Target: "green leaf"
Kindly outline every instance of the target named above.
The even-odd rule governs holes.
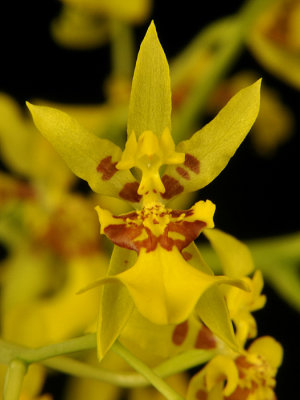
[[[104,285],[101,297],[100,310],[97,332],[97,346],[99,359],[102,359],[107,352],[115,342],[124,327],[134,308],[134,304],[126,287],[120,283],[113,283]],[[137,256],[135,252],[116,246],[114,247],[108,271],[108,276],[115,275],[128,269],[135,261]]]
[[[220,230],[213,228],[215,229],[205,229],[203,232],[206,237],[207,237],[218,256],[222,265],[222,269],[224,274],[230,277],[236,278],[240,278],[244,276],[249,275],[254,269],[254,264],[249,248],[243,243],[231,235],[224,232]]]
[[[120,148],[109,140],[101,139],[87,131],[76,120],[65,113],[54,108],[43,106],[37,106],[27,103],[27,105],[32,114],[35,125],[40,131],[50,142],[65,161],[71,170],[80,178],[86,180],[94,191],[101,194],[120,198],[119,193],[129,184],[136,184],[135,180],[129,171],[118,171],[115,166],[120,159],[122,152]]]
[[[171,93],[169,69],[168,63],[166,57],[158,39],[153,21],[150,25],[140,48],[136,64],[132,85],[130,100],[128,122],[128,126],[127,130],[129,135],[134,131],[137,137],[145,131],[149,130],[160,137],[165,128],[169,128],[171,132]]]
[[[176,148],[176,151],[185,153],[186,155],[184,164],[172,166],[168,166],[162,179],[167,176],[175,182],[178,187],[182,187],[186,192],[195,191],[204,187],[219,175],[242,142],[251,128],[258,114],[260,102],[260,86],[261,80],[260,80],[238,92],[223,108],[213,120],[198,131],[188,140],[180,142]],[[174,194],[178,193],[174,190]]]

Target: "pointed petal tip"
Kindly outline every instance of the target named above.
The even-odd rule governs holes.
[[[151,21],[147,30],[146,36],[147,35],[149,31],[149,34],[155,34],[153,35],[157,36],[157,32],[155,22],[154,24],[154,20],[151,20]]]
[[[35,107],[35,106],[28,101],[25,102],[25,103],[30,112],[32,113],[32,112]]]

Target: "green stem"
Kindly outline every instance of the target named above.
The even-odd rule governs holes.
[[[60,355],[73,353],[96,348],[96,334],[93,333],[76,338],[72,339],[62,342],[49,345],[34,349],[25,349],[19,354],[19,358],[28,363],[40,362],[46,359],[58,356]]]
[[[132,28],[128,24],[115,20],[111,20],[111,53],[112,75],[118,78],[131,79],[133,74],[135,54],[133,36],[132,32]]]
[[[21,360],[15,359],[9,365],[5,378],[3,397],[3,400],[19,400],[23,381],[25,375],[27,370],[27,365],[23,362]]]
[[[183,397],[181,396],[175,391],[164,381],[150,368],[140,360],[137,358],[130,352],[118,342],[115,342],[112,348],[114,352],[120,356],[127,361],[129,365],[139,372],[162,394],[169,400],[183,400]]]
[[[18,345],[12,344],[0,339],[1,354],[0,355],[0,362],[6,364],[10,364],[17,358],[26,364],[33,362],[40,362],[45,366],[61,372],[83,378],[95,379],[123,387],[134,387],[145,386],[150,383],[145,377],[138,373],[124,373],[114,372],[89,365],[85,363],[68,357],[58,356],[58,354],[66,354],[95,348],[96,344],[95,334],[91,334],[59,343],[34,349],[28,349]],[[215,355],[214,351],[195,349],[179,354],[165,361],[153,369],[154,373],[161,377],[166,377],[200,365],[208,361]],[[116,344],[117,350],[120,345]]]
[[[112,384],[117,386],[127,388],[149,386],[149,381],[139,373],[124,373],[114,372],[92,366],[74,359],[66,357],[56,357],[43,362],[44,366],[51,368],[64,373],[82,378],[94,379]],[[153,370],[159,377],[164,378],[200,365],[210,360],[215,354],[213,351],[197,350],[191,350],[178,355],[169,359],[153,369]]]
[[[219,82],[226,74],[231,66],[238,57],[242,49],[250,29],[258,16],[268,4],[278,0],[248,0],[244,5],[236,17],[232,18],[232,25],[222,32],[223,39],[221,45],[213,57],[210,67],[207,72],[202,75],[186,100],[183,107],[178,112],[175,122],[175,131],[173,135],[176,139],[176,141],[185,139],[193,132],[195,121],[201,118],[209,97]]]

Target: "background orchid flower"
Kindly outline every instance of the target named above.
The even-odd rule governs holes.
[[[105,350],[113,343],[129,317],[134,303],[141,314],[156,324],[180,323],[188,317],[201,296],[210,288],[217,284],[227,283],[245,287],[241,281],[223,276],[214,276],[208,267],[196,262],[197,268],[191,265],[191,258],[200,256],[183,250],[193,242],[204,228],[213,228],[213,217],[215,206],[209,201],[200,201],[188,210],[171,210],[166,206],[169,201],[184,192],[193,192],[207,185],[222,171],[254,123],[259,109],[259,81],[238,93],[213,120],[189,139],[180,143],[175,147],[171,134],[171,94],[168,64],[152,22],[139,51],[132,86],[127,126],[128,138],[124,152],[109,140],[98,138],[84,129],[72,118],[58,110],[47,107],[28,105],[37,127],[53,145],[76,175],[88,181],[91,188],[98,193],[120,198],[130,203],[136,211],[115,217],[108,210],[97,209],[102,230],[117,246],[114,251],[107,277],[91,285],[110,283],[103,291],[98,333],[105,326],[106,341],[100,332],[100,342]],[[221,315],[225,305],[220,301],[215,307]],[[114,314],[113,321],[108,322],[108,312]],[[160,170],[163,165],[167,165],[161,177]],[[137,169],[142,173],[141,179],[137,179]]]
[[[277,91],[273,88],[264,84],[261,91],[260,112],[254,124],[249,137],[255,150],[260,156],[267,157],[274,157],[284,143],[291,139],[295,124],[295,120],[293,114],[285,104]],[[257,79],[257,74],[253,71],[241,71],[223,82],[213,94],[208,104],[207,109],[209,114],[214,113],[230,99],[239,90]]]
[[[79,49],[96,47],[106,42],[112,34],[112,22],[116,21],[123,23],[137,24],[143,22],[149,14],[151,9],[151,0],[130,0],[125,3],[119,0],[61,0],[63,4],[62,10],[57,18],[52,21],[51,31],[54,38],[58,43],[64,46]]]
[[[190,382],[187,397],[188,400],[199,399],[208,400],[212,399],[225,400],[238,400],[242,399],[249,400],[270,400],[274,399],[274,388],[276,384],[275,379],[278,367],[282,364],[283,351],[282,346],[276,340],[269,336],[265,336],[255,340],[243,354],[227,355],[218,355],[209,362],[199,373],[194,376]]]
[[[248,40],[249,47],[255,58],[268,70],[277,77],[298,89],[300,85],[299,73],[300,71],[299,52],[300,48],[299,33],[299,12],[300,6],[298,0],[280,0],[271,5],[261,14],[249,35]]]

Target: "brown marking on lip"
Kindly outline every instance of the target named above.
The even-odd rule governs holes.
[[[171,210],[170,214],[171,214],[173,218],[177,218],[181,216],[183,213],[184,215],[184,217],[192,216],[194,214],[194,210],[191,208],[192,209],[184,210]]]
[[[193,172],[197,174],[199,174],[200,170],[200,163],[198,159],[192,155],[186,152],[185,157],[184,165]]]
[[[144,225],[144,220],[148,217],[144,215],[143,211],[139,212],[134,211],[129,213],[113,217],[122,223],[111,224],[104,228],[104,232],[116,245],[137,251],[138,254],[143,247],[148,252],[155,250],[158,244],[166,250],[171,251],[175,245],[180,252],[199,236],[200,233],[207,224],[203,221],[198,220],[192,221],[188,221],[180,218],[181,215],[188,216],[193,215],[193,209],[187,210],[172,210],[163,212],[158,216],[162,217],[168,214],[172,218],[159,236],[155,236],[152,231],[148,227]],[[153,216],[152,223],[157,224],[160,222]],[[177,233],[178,237],[172,237],[171,233]],[[143,234],[143,241],[137,238]],[[187,258],[189,253],[186,254]]]
[[[216,348],[217,344],[216,340],[211,331],[205,326],[203,326],[198,333],[194,347],[197,349],[211,349]]]
[[[175,326],[172,336],[172,341],[175,345],[179,346],[182,345],[186,338],[188,333],[188,322],[187,320]]]
[[[117,216],[114,215],[113,218],[118,219],[122,219],[124,221],[129,220],[127,219],[132,220],[136,220],[138,217],[138,213],[135,211],[133,211],[131,212]]]
[[[126,248],[131,250],[140,251],[134,240],[142,233],[143,227],[142,225],[133,224],[129,227],[126,226],[126,224],[117,224],[115,225],[109,225],[105,227],[104,232],[107,236],[114,243],[122,248]]]
[[[179,166],[179,167],[176,168],[177,173],[183,177],[184,179],[189,180],[190,180],[190,176],[188,172],[188,171],[183,168]]]
[[[165,188],[165,192],[163,193],[161,193],[161,197],[167,200],[183,192],[184,188],[179,182],[179,181],[172,177],[168,175],[163,175],[161,179],[163,184]]]
[[[166,228],[163,234],[159,238],[159,242],[163,248],[170,251],[175,245],[179,250],[180,251],[186,247],[194,240],[198,237],[202,229],[206,226],[206,222],[196,220],[191,222],[182,220],[184,221],[170,222]],[[186,239],[173,239],[168,236],[168,232],[175,232],[183,236]]]
[[[240,356],[235,359],[235,363],[237,366],[239,370],[244,369],[248,369],[253,366],[246,358],[247,357],[243,356],[244,355]]]
[[[125,200],[133,202],[138,202],[141,200],[142,196],[137,193],[137,191],[139,187],[139,183],[136,181],[132,182],[126,183],[119,193],[119,196]]]
[[[102,180],[106,180],[104,181],[111,179],[114,174],[118,171],[116,167],[117,162],[112,163],[112,156],[107,156],[106,158],[102,159],[100,163],[98,164],[97,169],[98,172],[102,173]]]

